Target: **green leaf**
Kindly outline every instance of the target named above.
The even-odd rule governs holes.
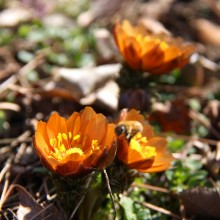
[[[188,103],[189,105],[193,110],[200,111],[201,107],[200,101],[197,99],[193,98],[189,100]]]
[[[186,162],[186,166],[192,171],[196,171],[202,168],[203,165],[200,160],[190,159],[189,158]]]
[[[181,150],[182,150],[182,149],[184,146],[185,142],[184,140],[176,139],[169,138],[168,146],[169,150],[173,151],[171,152],[175,152]]]
[[[137,220],[137,217],[135,213],[134,212],[134,203],[132,199],[128,197],[124,197],[126,196],[122,197],[120,201],[120,205],[121,205],[124,211],[124,220]]]
[[[31,26],[29,25],[21,25],[18,30],[18,35],[21,37],[27,37],[29,33],[31,30]]]
[[[38,72],[34,71],[30,71],[27,75],[27,79],[31,82],[35,82],[39,80],[39,77]]]
[[[0,135],[5,129],[4,128],[4,124],[6,120],[6,115],[4,111],[0,110]]]
[[[34,57],[35,56],[31,53],[27,51],[23,50],[22,50],[18,52],[17,56],[19,60],[25,63],[27,63],[31,61]]]

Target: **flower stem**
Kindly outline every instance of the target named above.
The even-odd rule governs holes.
[[[103,169],[104,177],[105,175],[106,182],[110,197],[112,204],[112,205],[114,212],[113,220],[117,219],[116,218],[116,214],[117,214],[116,210],[113,196],[109,180],[108,175],[105,169]]]
[[[70,217],[70,219],[72,219],[79,207],[83,201],[85,197],[86,193],[85,192],[84,196],[81,197],[79,202],[77,204],[72,213]],[[87,190],[92,180],[93,175],[92,177],[91,175],[87,182],[85,186],[86,189],[87,187]]]

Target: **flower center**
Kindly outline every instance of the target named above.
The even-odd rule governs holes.
[[[51,152],[50,156],[57,160],[62,160],[66,158],[66,157],[70,155],[74,155],[74,159],[76,159],[80,157],[80,156],[84,156],[89,153],[89,154],[96,150],[100,150],[100,146],[99,145],[98,140],[92,140],[91,143],[87,143],[88,136],[84,136],[82,139],[79,133],[73,136],[71,132],[67,132],[69,133],[58,133],[56,138],[54,138],[50,139],[50,145],[54,148]]]
[[[157,155],[156,148],[152,146],[148,146],[147,144],[148,142],[146,137],[143,137],[141,133],[140,132],[136,134],[131,140],[129,145],[132,149],[137,151],[142,154],[143,157],[147,159],[149,159],[156,156]]]
[[[68,156],[68,155],[75,154],[79,156],[81,156],[84,154],[81,148],[80,149],[81,145],[79,142],[80,140],[80,135],[78,134],[72,137],[72,133],[70,132],[66,133],[58,133],[57,137],[55,138],[50,139],[50,144],[53,148],[53,151],[51,151],[51,156],[56,159],[59,160],[61,160]],[[71,147],[72,143],[72,142],[76,142],[72,145],[75,147]]]
[[[169,48],[169,45],[164,41],[161,41],[160,46],[160,48],[163,50],[167,50],[165,49]]]

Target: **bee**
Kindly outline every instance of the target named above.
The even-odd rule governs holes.
[[[115,132],[117,136],[124,135],[127,141],[130,142],[131,138],[137,134],[137,133],[142,132],[143,128],[143,126],[140,122],[133,120],[131,120],[127,121],[125,120],[120,122],[116,125],[115,130]]]

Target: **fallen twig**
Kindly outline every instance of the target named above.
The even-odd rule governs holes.
[[[182,218],[174,213],[172,213],[172,212],[168,210],[157,206],[146,202],[142,202],[136,201],[135,202],[147,208],[149,208],[162,213],[173,217],[177,219],[182,219]]]

